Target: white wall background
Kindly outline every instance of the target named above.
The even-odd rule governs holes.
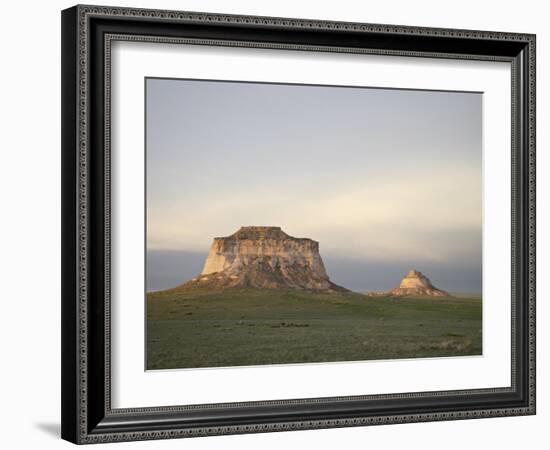
[[[67,448],[71,445],[59,439],[60,366],[60,10],[73,5],[71,1],[56,0],[47,2],[31,1],[2,5],[0,90],[1,140],[0,190],[2,210],[0,222],[0,262],[2,277],[0,328],[0,412],[2,427],[0,442],[3,448]],[[537,33],[538,43],[538,199],[538,334],[538,416],[389,426],[216,437],[185,440],[115,444],[120,448],[175,448],[204,449],[219,448],[238,449],[315,447],[436,449],[493,448],[504,449],[528,446],[540,449],[547,438],[544,425],[550,420],[550,390],[545,382],[548,378],[550,327],[545,327],[550,315],[547,303],[550,290],[544,279],[549,273],[549,202],[544,198],[550,187],[550,177],[543,177],[550,167],[546,149],[550,144],[546,124],[549,120],[549,88],[545,80],[550,78],[548,45],[550,38],[545,1],[496,1],[462,0],[458,2],[390,0],[382,2],[271,0],[260,2],[249,0],[158,0],[110,0],[106,4],[113,5],[368,22]]]

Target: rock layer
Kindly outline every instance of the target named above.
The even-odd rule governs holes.
[[[341,287],[336,285],[330,281],[320,255],[318,242],[307,238],[295,238],[282,231],[280,227],[243,226],[235,233],[227,237],[218,237],[213,240],[201,274],[186,284],[219,288],[230,287],[246,287],[275,289],[282,288],[304,289],[318,291],[346,291]]]

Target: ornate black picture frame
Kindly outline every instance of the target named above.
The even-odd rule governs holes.
[[[76,6],[62,12],[62,437],[76,444],[352,426],[535,414],[535,35],[524,34],[244,16],[90,6]],[[512,361],[511,386],[484,389],[250,402],[127,409],[111,408],[110,297],[110,44],[117,40],[247,47],[325,52],[337,52],[510,62],[512,69],[512,143],[512,237]]]

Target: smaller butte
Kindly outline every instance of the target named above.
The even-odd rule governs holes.
[[[427,277],[419,271],[412,269],[407,274],[401,281],[398,287],[395,288],[388,292],[377,292],[370,293],[367,295],[376,296],[422,296],[445,297],[451,296],[448,292],[442,290],[435,287]]]

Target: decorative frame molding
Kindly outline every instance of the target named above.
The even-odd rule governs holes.
[[[535,414],[535,35],[523,34],[249,16],[91,6],[75,6],[62,13],[62,189],[63,262],[62,267],[62,437],[76,443],[89,443],[352,426]],[[512,385],[504,388],[238,403],[126,409],[112,409],[110,399],[110,85],[111,43],[117,40],[251,47],[257,48],[497,61],[511,62],[512,68]],[[230,411],[235,414],[229,419],[220,419]]]

